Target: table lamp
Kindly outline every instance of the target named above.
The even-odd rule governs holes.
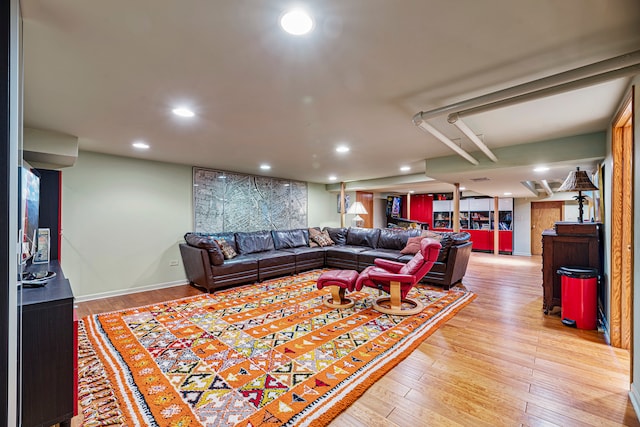
[[[578,222],[583,224],[583,204],[585,196],[582,195],[582,191],[593,191],[598,189],[591,181],[586,171],[581,171],[578,166],[574,172],[572,170],[561,186],[557,191],[578,191],[578,196],[573,197],[578,201],[579,207],[579,213]]]
[[[347,214],[353,214],[357,215],[352,220],[355,227],[362,227],[364,224],[364,219],[358,215],[362,214],[367,215],[368,213],[361,202],[357,201],[352,205],[351,205],[347,211]]]

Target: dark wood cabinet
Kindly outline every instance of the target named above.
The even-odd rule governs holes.
[[[560,267],[567,266],[576,266],[597,268],[599,273],[602,274],[602,225],[598,223],[579,223],[557,222],[553,229],[545,230],[542,234],[543,309],[545,314],[549,313],[555,306],[561,306],[561,279],[557,272]],[[598,292],[599,304],[602,304],[602,286],[598,282]]]
[[[46,269],[56,272],[56,276],[41,288],[22,288],[22,339],[21,364],[22,426],[49,426],[59,423],[67,426],[74,414],[75,405],[75,393],[77,377],[74,371],[74,362],[77,357],[77,352],[74,346],[74,300],[69,281],[64,276],[57,261],[52,261],[49,265],[31,266],[29,270]]]

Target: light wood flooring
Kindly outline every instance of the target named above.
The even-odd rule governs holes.
[[[473,252],[463,284],[467,289],[477,294],[477,298],[431,336],[406,359],[388,373],[331,423],[331,427],[418,426],[613,426],[623,425],[640,426],[628,397],[629,383],[629,352],[607,346],[601,333],[567,328],[561,324],[558,310],[546,317],[542,312],[541,257],[498,256]],[[80,316],[131,307],[198,294],[199,290],[185,285],[167,289],[81,303],[77,309]],[[80,419],[73,419],[73,425],[80,425]]]

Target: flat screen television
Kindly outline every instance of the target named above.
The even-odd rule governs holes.
[[[19,227],[21,231],[20,237],[22,243],[21,260],[24,264],[33,257],[37,249],[37,238],[36,234],[38,229],[39,223],[40,187],[40,177],[36,170],[25,167],[20,168],[21,177],[20,181],[21,189],[21,200],[19,218],[20,222]]]

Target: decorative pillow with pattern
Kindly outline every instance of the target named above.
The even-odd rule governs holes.
[[[322,232],[311,237],[312,240],[322,247],[334,245],[335,243],[330,237],[328,232],[326,230]]]
[[[216,242],[219,246],[223,254],[225,259],[231,259],[237,256],[237,254],[235,250],[226,241],[221,239],[222,240],[216,240]]]

